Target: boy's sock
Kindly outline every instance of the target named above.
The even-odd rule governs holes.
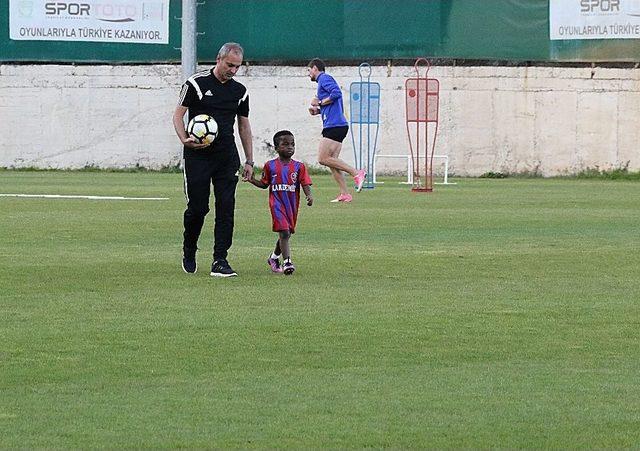
[[[277,259],[279,260],[281,256],[282,255],[277,255],[274,253],[272,253],[270,258],[273,259]]]
[[[291,259],[290,258],[286,258],[284,261],[284,263],[291,263]]]

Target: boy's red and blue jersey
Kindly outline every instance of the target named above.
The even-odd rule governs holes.
[[[312,183],[305,165],[301,162],[292,159],[289,163],[284,164],[278,159],[273,159],[264,164],[261,182],[269,186],[269,203],[272,217],[273,231],[288,231],[294,234],[296,225],[300,196],[300,187],[313,184]]]

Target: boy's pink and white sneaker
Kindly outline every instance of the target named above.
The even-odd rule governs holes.
[[[335,203],[340,202],[348,203],[352,201],[352,196],[349,194],[340,194],[338,197],[330,201],[331,203]]]
[[[356,190],[356,192],[360,192],[362,189],[366,176],[366,172],[363,170],[359,170],[355,176],[354,175],[354,179]]]
[[[291,275],[295,271],[295,267],[294,266],[290,261],[286,261],[284,264],[283,269],[284,274],[287,275]]]
[[[281,267],[279,259],[269,258],[267,261],[273,273],[282,273],[283,271]]]

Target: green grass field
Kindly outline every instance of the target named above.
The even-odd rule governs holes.
[[[208,218],[200,244],[197,275],[185,275],[180,268],[183,199],[181,174],[1,171],[0,192],[169,197],[169,202],[0,198],[0,448],[207,448],[639,448],[640,440],[640,183],[623,181],[530,179],[457,179],[458,186],[436,187],[434,194],[415,194],[395,180],[356,196],[353,205],[327,203],[337,193],[329,176],[314,175],[315,206],[301,206],[298,231],[291,240],[296,273],[290,277],[271,274],[265,261],[274,244],[265,192],[243,183],[238,188],[235,241],[228,258],[240,277],[221,280],[208,276],[212,238],[212,213]]]

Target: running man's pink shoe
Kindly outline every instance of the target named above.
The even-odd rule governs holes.
[[[363,170],[359,170],[355,176],[354,175],[354,179],[356,190],[356,192],[360,192],[362,189],[366,176],[366,172]]]
[[[352,196],[349,194],[340,194],[338,197],[330,201],[331,203],[335,203],[340,202],[348,203],[352,201]]]
[[[279,259],[269,258],[267,261],[273,273],[282,273],[283,271],[281,267]]]

